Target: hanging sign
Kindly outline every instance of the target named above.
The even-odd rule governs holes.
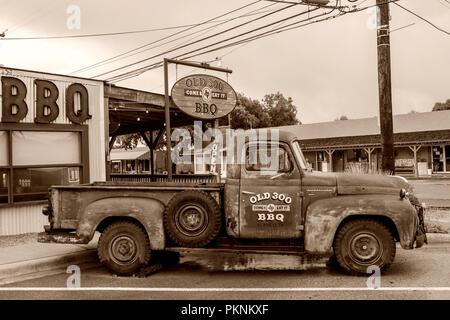
[[[230,113],[235,108],[237,99],[235,91],[228,83],[221,79],[213,76],[207,75],[198,74],[185,77],[177,81],[172,88],[171,95],[173,101],[177,107],[190,116],[201,119],[215,119],[223,117]]]

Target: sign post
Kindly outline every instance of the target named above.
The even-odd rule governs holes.
[[[204,119],[216,119],[227,115],[233,110],[236,104],[236,94],[232,88],[224,81],[218,78],[206,75],[195,75],[181,79],[173,86],[171,94],[175,104],[182,111],[195,118]],[[196,63],[164,58],[164,65],[165,104],[165,117],[166,139],[167,156],[166,161],[168,176],[168,182],[172,181],[171,137],[170,114],[170,101],[168,83],[168,64],[171,63],[211,70],[228,73],[232,73],[232,70],[211,66],[206,63]],[[177,94],[180,89],[183,94]],[[186,88],[182,86],[183,82]]]

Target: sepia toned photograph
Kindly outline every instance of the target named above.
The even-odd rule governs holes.
[[[169,301],[167,319],[200,318],[227,319],[232,317],[273,319],[283,310],[276,302],[315,300],[450,300],[450,33],[450,1],[444,0],[168,0],[164,1],[46,0],[0,0],[0,300],[126,300]]]

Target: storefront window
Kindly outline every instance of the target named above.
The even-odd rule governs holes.
[[[29,201],[45,199],[48,191],[48,187],[52,185],[60,185],[79,184],[80,180],[80,168],[76,167],[53,167],[51,168],[38,168],[16,169],[14,170],[13,193],[15,202],[24,201]]]
[[[9,182],[8,177],[8,170],[0,169],[0,203],[8,203],[8,186]]]
[[[54,126],[48,126],[47,130],[38,131],[32,126],[3,124],[3,128],[0,132],[0,204],[9,204],[48,199],[48,188],[53,185],[69,185],[84,183],[88,178],[84,170],[88,171],[86,159],[87,146],[82,146],[82,141],[87,138],[82,135],[87,134],[87,127],[67,127],[60,125],[61,131],[53,131]]]
[[[12,143],[13,165],[32,165],[69,164],[81,162],[80,149],[80,134],[77,132],[46,132],[24,131],[14,131],[12,134]]]
[[[7,166],[8,164],[8,155],[7,142],[8,136],[6,131],[0,131],[0,166]]]

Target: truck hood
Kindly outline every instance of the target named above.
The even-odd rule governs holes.
[[[409,190],[409,185],[406,179],[399,176],[388,176],[373,174],[360,174],[336,173],[336,185],[338,194],[365,194],[369,193],[386,194],[398,194],[401,189]]]

